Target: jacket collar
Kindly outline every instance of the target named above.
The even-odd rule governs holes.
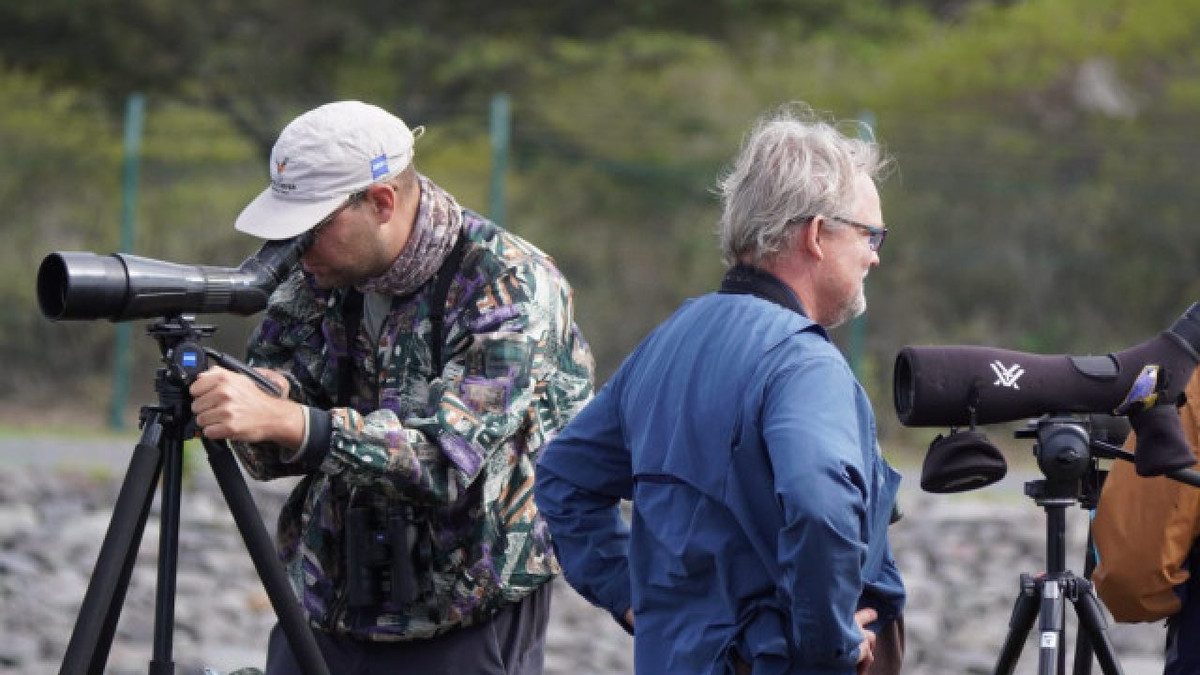
[[[752,266],[740,263],[726,271],[718,292],[725,294],[748,294],[767,300],[808,318],[802,305],[792,290],[781,280],[768,272]]]

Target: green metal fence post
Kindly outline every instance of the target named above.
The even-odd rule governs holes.
[[[489,215],[492,221],[503,227],[506,217],[506,198],[505,177],[511,140],[511,121],[510,100],[507,94],[499,93],[493,96],[490,109],[491,169],[489,203]]]
[[[127,253],[132,252],[135,236],[135,213],[137,205],[140,151],[144,117],[145,101],[143,94],[135,93],[127,99],[124,133],[124,156],[122,182],[122,210],[119,251]],[[117,324],[114,349],[113,390],[109,413],[109,426],[114,429],[124,428],[123,413],[129,390],[131,359],[131,326],[126,322]]]

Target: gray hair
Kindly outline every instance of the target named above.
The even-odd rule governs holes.
[[[869,126],[858,124],[861,135],[870,140],[850,137],[841,133],[834,123],[823,120],[806,104],[789,104],[760,118],[747,137],[733,167],[718,182],[717,189],[724,207],[718,231],[723,261],[730,266],[742,261],[758,264],[770,260],[787,248],[801,225],[799,219],[819,214],[836,215],[853,206],[855,176],[863,173],[875,181],[891,161],[871,137]]]

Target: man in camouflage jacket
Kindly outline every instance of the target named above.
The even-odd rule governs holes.
[[[286,392],[283,398],[270,397],[242,375],[215,368],[201,375],[191,389],[196,422],[206,437],[231,440],[247,471],[258,480],[303,476],[280,514],[277,546],[333,673],[392,664],[401,672],[540,673],[549,601],[549,581],[559,572],[544,524],[532,499],[534,461],[542,447],[580,409],[592,393],[592,357],[574,323],[571,290],[550,259],[533,246],[467,209],[412,167],[413,132],[391,114],[359,102],[338,102],[307,112],[284,129],[271,154],[271,185],[238,218],[237,229],[272,240],[313,232],[314,241],[298,268],[273,292],[265,318],[249,341],[249,362]],[[268,651],[268,673],[295,673],[295,663],[277,626]]]

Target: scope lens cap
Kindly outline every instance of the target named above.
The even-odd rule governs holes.
[[[1007,464],[1002,454],[981,431],[953,431],[947,438],[939,434],[931,443],[923,464],[920,486],[927,492],[940,494],[963,492],[988,486],[1002,479],[1007,474]]]

